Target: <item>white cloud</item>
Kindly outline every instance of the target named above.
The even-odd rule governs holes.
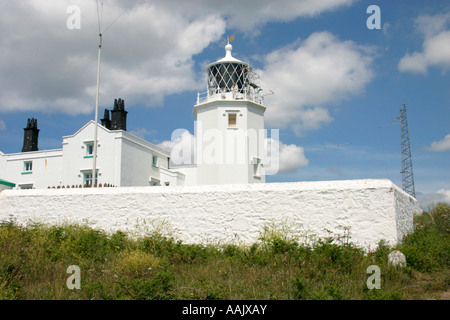
[[[423,53],[414,52],[413,54],[407,54],[400,60],[399,65],[399,70],[405,72],[407,71],[415,73],[426,73],[427,71],[427,63],[425,57]]]
[[[450,134],[447,134],[442,140],[433,142],[429,148],[430,151],[449,151],[450,149]]]
[[[276,2],[265,0],[257,4],[235,0],[223,1],[185,0],[147,1],[111,0],[105,2],[103,9],[103,25],[110,28],[103,34],[101,69],[100,106],[109,105],[116,97],[123,97],[129,105],[153,106],[162,104],[165,96],[189,90],[196,90],[203,85],[203,69],[198,71],[193,58],[211,44],[223,38],[227,27],[249,32],[270,21],[289,21],[302,16],[312,16],[350,4],[356,0],[292,1],[285,0]],[[0,14],[0,27],[2,31],[0,42],[0,111],[45,110],[49,112],[62,112],[71,114],[92,113],[95,102],[98,34],[96,2],[91,0],[68,0],[52,1],[24,0],[3,2]],[[66,11],[71,4],[81,8],[81,29],[69,30],[65,22],[70,15]],[[129,9],[120,17],[125,8]]]
[[[439,203],[445,203],[450,204],[450,190],[446,189],[441,189],[434,193],[421,194],[419,193],[417,194],[417,198],[418,200],[420,205],[425,208],[435,205]]]
[[[308,166],[309,160],[305,156],[303,147],[298,146],[294,144],[286,145],[280,142],[280,150],[279,169],[278,173],[282,174],[285,173],[290,173],[295,172],[298,168]]]
[[[4,121],[2,120],[0,120],[0,131],[2,131],[6,130],[6,125]]]
[[[304,148],[293,144],[287,145],[277,139],[270,138],[266,138],[265,143],[266,152],[267,152],[266,156],[263,160],[264,167],[266,168],[266,174],[270,175],[292,173],[296,171],[298,168],[308,166],[309,162],[304,153]]]
[[[432,15],[422,15],[418,17],[415,21],[417,31],[425,36],[432,36],[439,33],[444,30],[450,21],[450,12],[448,13],[442,13],[431,16]]]
[[[450,205],[450,190],[442,189],[441,188],[438,192],[438,193],[443,195],[444,197],[440,200],[443,202],[449,203]]]
[[[371,66],[373,58],[370,48],[357,45],[351,41],[341,41],[329,32],[318,32],[312,34],[305,40],[275,51],[265,56],[265,61],[262,84],[264,88],[273,90],[275,95],[266,97],[268,108],[266,112],[266,123],[271,127],[283,128],[290,125],[298,135],[307,130],[316,129],[332,121],[328,108],[342,100],[362,92],[367,84],[373,77]]]
[[[446,70],[450,67],[450,31],[448,27],[450,23],[450,13],[434,15],[433,16],[425,15],[419,17],[415,20],[417,31],[423,35],[424,39],[421,52],[407,53],[400,61],[398,67],[400,71],[405,72],[421,73],[426,74],[428,67],[437,67]]]
[[[305,107],[300,111],[298,117],[300,122],[295,123],[291,123],[291,127],[295,134],[299,136],[303,135],[303,132],[309,130],[319,129],[320,127],[329,123],[333,120],[329,114],[328,110],[324,108],[320,107],[307,108]]]
[[[33,110],[46,110],[52,112],[65,112],[70,114],[91,113],[95,102],[98,36],[95,1],[77,0],[52,2],[38,1],[9,2],[3,6],[0,15],[0,27],[4,32],[1,40],[0,67],[0,111]],[[122,96],[132,105],[138,104],[152,106],[161,104],[165,96],[198,88],[201,79],[195,69],[195,64],[192,58],[225,32],[226,21],[217,14],[211,13],[205,16],[193,16],[174,11],[164,2],[151,4],[137,3],[114,23],[103,35],[100,86],[100,105],[111,104],[114,98]],[[81,7],[81,30],[69,30],[66,26],[66,20],[69,16],[65,11],[69,4]],[[115,2],[106,2],[103,15],[106,27],[123,12],[123,7],[118,6]],[[10,17],[28,17],[18,20]]]
[[[251,33],[259,32],[259,27],[270,21],[285,22],[291,21],[299,17],[311,17],[346,6],[353,4],[357,0],[298,0],[294,1],[290,0],[280,0],[275,2],[270,0],[247,1],[235,0],[220,1],[202,0],[180,1],[166,1],[165,2],[169,3],[174,10],[182,12],[191,12],[195,11],[201,14],[209,14],[212,12],[220,13],[227,21],[229,26],[234,29],[238,29]]]
[[[131,130],[130,133],[142,139],[146,139],[146,137],[153,135],[154,135],[158,132],[155,130],[149,130],[145,128],[136,128],[138,129]]]

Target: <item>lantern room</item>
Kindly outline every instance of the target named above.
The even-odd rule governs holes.
[[[225,47],[225,57],[211,64],[206,67],[207,79],[207,92],[202,94],[198,94],[197,104],[217,100],[249,100],[257,103],[262,104],[263,98],[260,86],[259,75],[253,72],[252,68],[249,64],[232,57],[232,46],[229,42]]]

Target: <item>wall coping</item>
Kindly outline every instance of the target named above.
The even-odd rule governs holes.
[[[112,194],[153,193],[165,193],[169,194],[224,192],[269,191],[281,192],[289,190],[306,191],[322,190],[320,191],[335,190],[370,189],[378,188],[376,189],[395,189],[406,196],[411,197],[388,179],[363,179],[361,180],[342,180],[294,182],[269,183],[259,184],[235,184],[213,185],[179,186],[157,186],[135,187],[97,188],[80,188],[58,189],[39,189],[17,190],[6,190],[1,194],[5,197],[22,195],[26,196],[37,195],[35,196],[54,195],[89,194]]]

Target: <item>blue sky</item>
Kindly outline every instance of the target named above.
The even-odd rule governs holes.
[[[204,70],[206,65],[224,56],[223,40],[234,34],[233,56],[249,63],[260,73],[265,92],[272,90],[276,93],[266,97],[266,128],[279,129],[282,146],[282,172],[266,179],[271,182],[386,178],[401,186],[400,126],[395,123],[402,103],[407,105],[416,192],[423,205],[436,201],[450,201],[450,2],[443,0],[358,1],[354,0],[298,1],[174,1],[104,1],[100,9],[104,29],[101,71],[100,118],[105,107],[111,109],[114,98],[123,98],[128,112],[128,131],[156,144],[169,140],[174,129],[183,128],[193,133],[194,121],[192,112],[198,91],[205,91]],[[20,152],[27,118],[37,118],[40,131],[39,150],[61,148],[62,136],[72,134],[94,117],[98,30],[96,1],[34,1],[20,0],[3,3],[0,22],[2,32],[0,62],[0,151],[7,153]],[[379,5],[382,29],[367,29],[366,21],[371,15],[366,12],[369,5]],[[69,29],[66,24],[74,11],[66,11],[71,4],[80,9],[80,28]]]

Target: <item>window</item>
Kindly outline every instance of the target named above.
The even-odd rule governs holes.
[[[93,144],[89,144],[88,146],[87,144],[87,155],[93,155],[93,146],[94,148]]]
[[[21,172],[25,174],[29,173],[32,173],[32,161],[25,161],[24,163],[23,172]]]
[[[22,190],[33,189],[33,184],[21,184],[23,185],[19,185],[19,188]]]
[[[228,116],[228,127],[231,128],[236,128],[236,123],[237,115],[234,113],[229,113]]]
[[[151,177],[150,186],[160,186],[161,184],[160,185],[160,180],[159,180],[152,178]]]
[[[83,181],[83,185],[86,186],[92,186],[92,172],[84,172]],[[98,175],[96,172],[95,183],[96,185],[98,182]]]
[[[94,145],[94,143],[92,142],[87,142],[86,141],[85,146],[86,151],[85,158],[88,158],[93,157]]]
[[[153,156],[152,159],[152,166],[154,167],[158,167],[158,158],[157,156]]]

